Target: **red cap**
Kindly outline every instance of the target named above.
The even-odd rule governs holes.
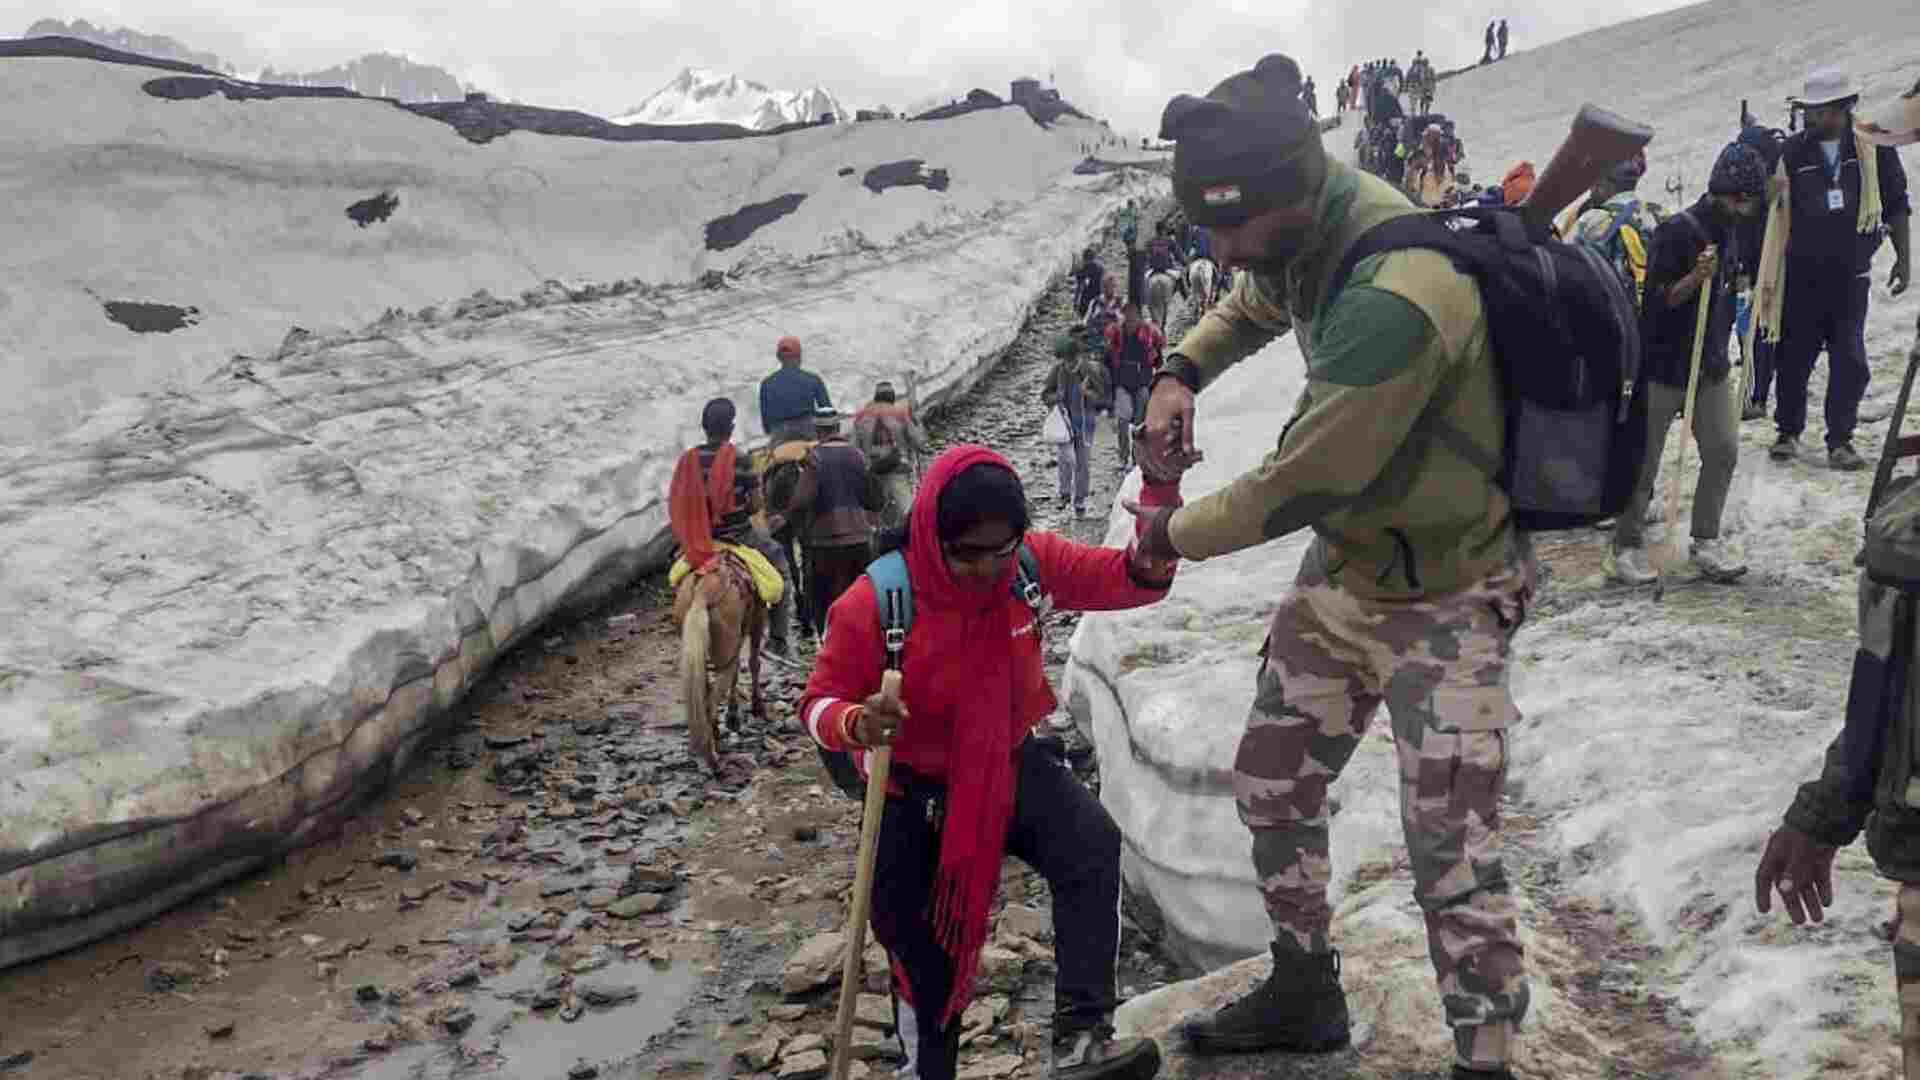
[[[781,357],[789,355],[800,355],[802,351],[800,340],[794,336],[785,336],[780,339],[776,348],[776,356]]]

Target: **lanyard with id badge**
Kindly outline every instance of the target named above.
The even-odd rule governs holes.
[[[1845,193],[1839,179],[1846,163],[1842,154],[1837,154],[1828,169],[1830,185],[1827,194],[1827,208],[1829,212],[1836,213],[1843,212],[1846,207]]]

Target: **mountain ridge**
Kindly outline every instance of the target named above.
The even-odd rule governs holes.
[[[851,114],[834,94],[819,84],[799,91],[781,90],[731,72],[688,66],[635,107],[617,112],[612,121],[621,124],[641,123],[656,124],[731,123],[759,131],[791,123],[817,121],[822,114],[833,114],[837,120],[851,120]]]

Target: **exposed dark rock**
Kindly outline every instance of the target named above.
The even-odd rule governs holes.
[[[807,198],[804,193],[791,193],[768,201],[746,205],[733,213],[709,221],[705,227],[705,243],[708,250],[717,251],[726,250],[742,243],[760,228],[794,212]]]
[[[198,308],[144,302],[122,301],[108,301],[103,304],[107,318],[137,333],[168,333],[194,325],[200,320]]]
[[[212,75],[219,74],[218,70],[202,63],[155,55],[140,51],[154,40],[134,33],[123,48],[107,45],[75,33],[82,25],[94,30],[81,19],[65,31],[47,31],[58,21],[44,20],[29,29],[27,38],[0,42],[0,57],[65,57]]]
[[[418,856],[411,852],[400,850],[393,850],[382,853],[374,859],[374,865],[402,870],[412,870],[418,865]]]
[[[935,191],[945,191],[949,186],[949,172],[945,169],[925,170],[923,159],[908,159],[902,161],[887,163],[870,168],[863,178],[863,185],[877,194],[891,187],[904,186],[922,186]]]
[[[249,83],[227,78],[190,75],[173,75],[150,80],[142,86],[149,95],[166,100],[182,101],[203,99],[217,93],[232,101],[271,100],[283,98],[357,98],[352,91],[337,87],[279,86]]]
[[[347,215],[358,227],[365,228],[374,223],[387,221],[399,204],[398,194],[388,191],[351,204],[346,210]]]
[[[963,100],[933,109],[912,117],[912,121],[921,121],[947,119],[986,109],[1006,107],[1007,102],[995,95],[983,89],[976,88],[970,91]]]

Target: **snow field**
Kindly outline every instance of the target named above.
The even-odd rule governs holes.
[[[483,290],[510,298],[547,281],[683,283],[710,270],[765,266],[912,240],[938,228],[1000,215],[1026,202],[1079,160],[1079,146],[1097,129],[1073,119],[1048,132],[1011,107],[939,123],[837,124],[782,136],[696,144],[622,143],[516,133],[479,146],[444,124],[372,100],[164,101],[141,91],[161,71],[73,59],[35,58],[0,63],[0,230],[13,239],[0,254],[0,375],[14,391],[0,407],[0,442],[26,443],[67,430],[93,408],[123,394],[190,388],[236,354],[259,355],[276,347],[292,325],[327,334],[365,325],[394,307],[411,313]],[[714,218],[792,192],[808,196],[799,209],[738,248],[707,252],[702,227]],[[197,324],[171,333],[136,334],[103,316],[105,301],[155,302],[198,309]],[[876,195],[859,182],[873,165],[912,158],[951,170],[951,190],[895,189]],[[389,220],[360,228],[344,214],[348,205],[389,190],[401,201]]]

